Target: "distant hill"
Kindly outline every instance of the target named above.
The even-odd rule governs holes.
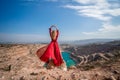
[[[69,47],[64,50],[68,51],[73,52],[77,54],[84,55],[93,54],[91,53],[105,52],[110,52],[114,50],[115,49],[116,49],[120,50],[120,40],[113,40],[115,41],[104,42],[103,44],[93,43],[94,44],[90,43],[92,44],[80,45],[69,45]]]
[[[87,39],[83,40],[78,40],[65,42],[63,42],[67,44],[78,45],[84,45],[96,43],[100,44],[113,41],[120,40],[120,39]]]
[[[79,40],[67,41],[58,41],[60,45],[61,44],[65,44],[78,45],[84,45],[96,43],[100,44],[113,41],[120,40],[120,39],[87,39],[83,40]],[[51,42],[49,41],[41,41],[31,42],[27,41],[29,42],[1,42],[0,40],[0,44],[49,44]]]
[[[103,44],[98,44],[94,43],[92,44],[84,45],[80,46],[82,45],[78,45],[74,46],[76,45],[70,45],[69,47],[69,43],[66,48],[62,49],[65,51],[69,51],[71,54],[71,58],[80,66],[87,63],[92,65],[92,67],[94,62],[95,62],[94,66],[96,66],[95,64],[97,63],[98,64],[102,66],[103,66],[103,63],[105,63],[104,65],[107,63],[112,63],[118,61],[119,63],[120,59],[120,40],[116,40],[108,42],[107,42]],[[120,79],[116,79],[119,80],[120,80]]]

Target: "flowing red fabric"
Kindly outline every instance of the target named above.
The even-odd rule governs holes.
[[[58,29],[57,31],[57,35],[54,41],[52,38],[51,31],[51,27],[49,30],[49,32],[51,37],[51,41],[49,45],[41,48],[39,49],[38,50],[36,54],[38,55],[39,59],[45,62],[47,62],[52,59],[55,66],[60,66],[63,62],[63,61],[60,51],[59,46],[57,41],[59,33]],[[46,50],[45,51],[45,49],[46,49]]]

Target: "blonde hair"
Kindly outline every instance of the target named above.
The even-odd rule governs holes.
[[[56,30],[52,30],[51,34],[51,38],[54,40],[55,40],[57,35],[57,31]]]

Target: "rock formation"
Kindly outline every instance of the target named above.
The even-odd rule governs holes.
[[[118,50],[113,50],[113,52],[95,52],[91,54],[85,54],[83,53],[82,55],[75,53],[79,51],[79,47],[75,47],[77,48],[77,50],[73,50],[75,49],[68,45],[65,47],[64,46],[63,51],[65,50],[68,51],[65,48],[69,48],[69,51],[73,52],[70,57],[77,61],[77,65],[75,66],[70,67],[67,71],[61,68],[64,68],[65,64],[61,65],[64,67],[56,67],[52,69],[48,69],[45,67],[44,66],[45,63],[40,61],[36,55],[36,51],[41,47],[45,46],[47,44],[0,44],[0,80],[120,80],[120,56],[119,58],[120,53],[120,49],[116,48],[114,48]],[[99,63],[101,64],[99,67]],[[103,61],[105,62],[102,62]]]

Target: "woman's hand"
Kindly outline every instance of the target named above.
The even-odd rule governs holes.
[[[53,25],[49,28],[53,29],[51,28],[56,28],[54,29],[58,30],[56,26],[54,25]]]

